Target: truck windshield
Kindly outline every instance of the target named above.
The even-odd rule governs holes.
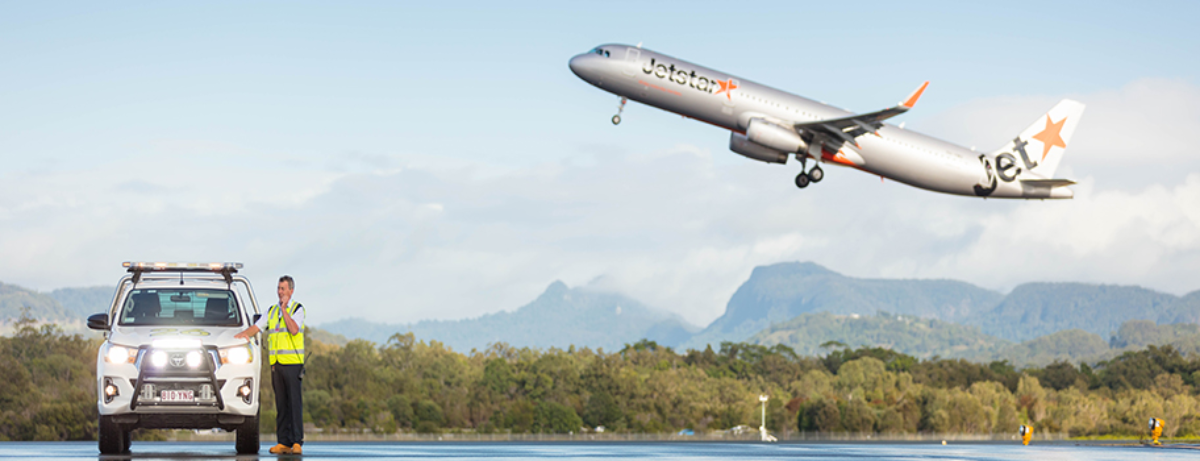
[[[141,325],[190,325],[213,326],[236,326],[241,324],[236,298],[230,290],[190,289],[140,289],[132,291],[125,301],[120,317],[120,325],[136,326]]]

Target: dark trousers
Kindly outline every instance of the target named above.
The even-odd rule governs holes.
[[[272,370],[272,380],[277,412],[276,425],[277,442],[290,447],[295,444],[303,444],[303,428],[302,405],[301,376],[303,369],[303,365],[299,364],[292,365],[276,364],[271,366]]]

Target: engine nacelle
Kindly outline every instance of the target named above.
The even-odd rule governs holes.
[[[786,164],[788,157],[788,153],[777,150],[752,142],[744,135],[735,132],[731,134],[730,143],[730,150],[746,157],[764,162]]]
[[[759,119],[750,120],[745,136],[751,141],[762,146],[768,147],[774,150],[787,153],[804,152],[807,146],[800,136],[795,130]]]

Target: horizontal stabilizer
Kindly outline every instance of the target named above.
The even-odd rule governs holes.
[[[1076,184],[1076,182],[1068,179],[1021,179],[1020,182],[1027,185],[1038,187],[1047,187],[1051,188],[1068,186]]]

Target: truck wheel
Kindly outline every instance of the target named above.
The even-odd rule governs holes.
[[[98,431],[99,429],[99,450],[101,454],[120,454],[124,452],[126,448],[126,433],[122,427],[114,421],[112,417],[101,415],[99,418]]]
[[[131,448],[132,438],[132,429],[122,430],[124,445],[123,453],[129,453]]]
[[[258,454],[260,447],[259,418],[257,414],[254,417],[247,417],[244,423],[236,429],[236,439],[235,446],[238,454]]]

